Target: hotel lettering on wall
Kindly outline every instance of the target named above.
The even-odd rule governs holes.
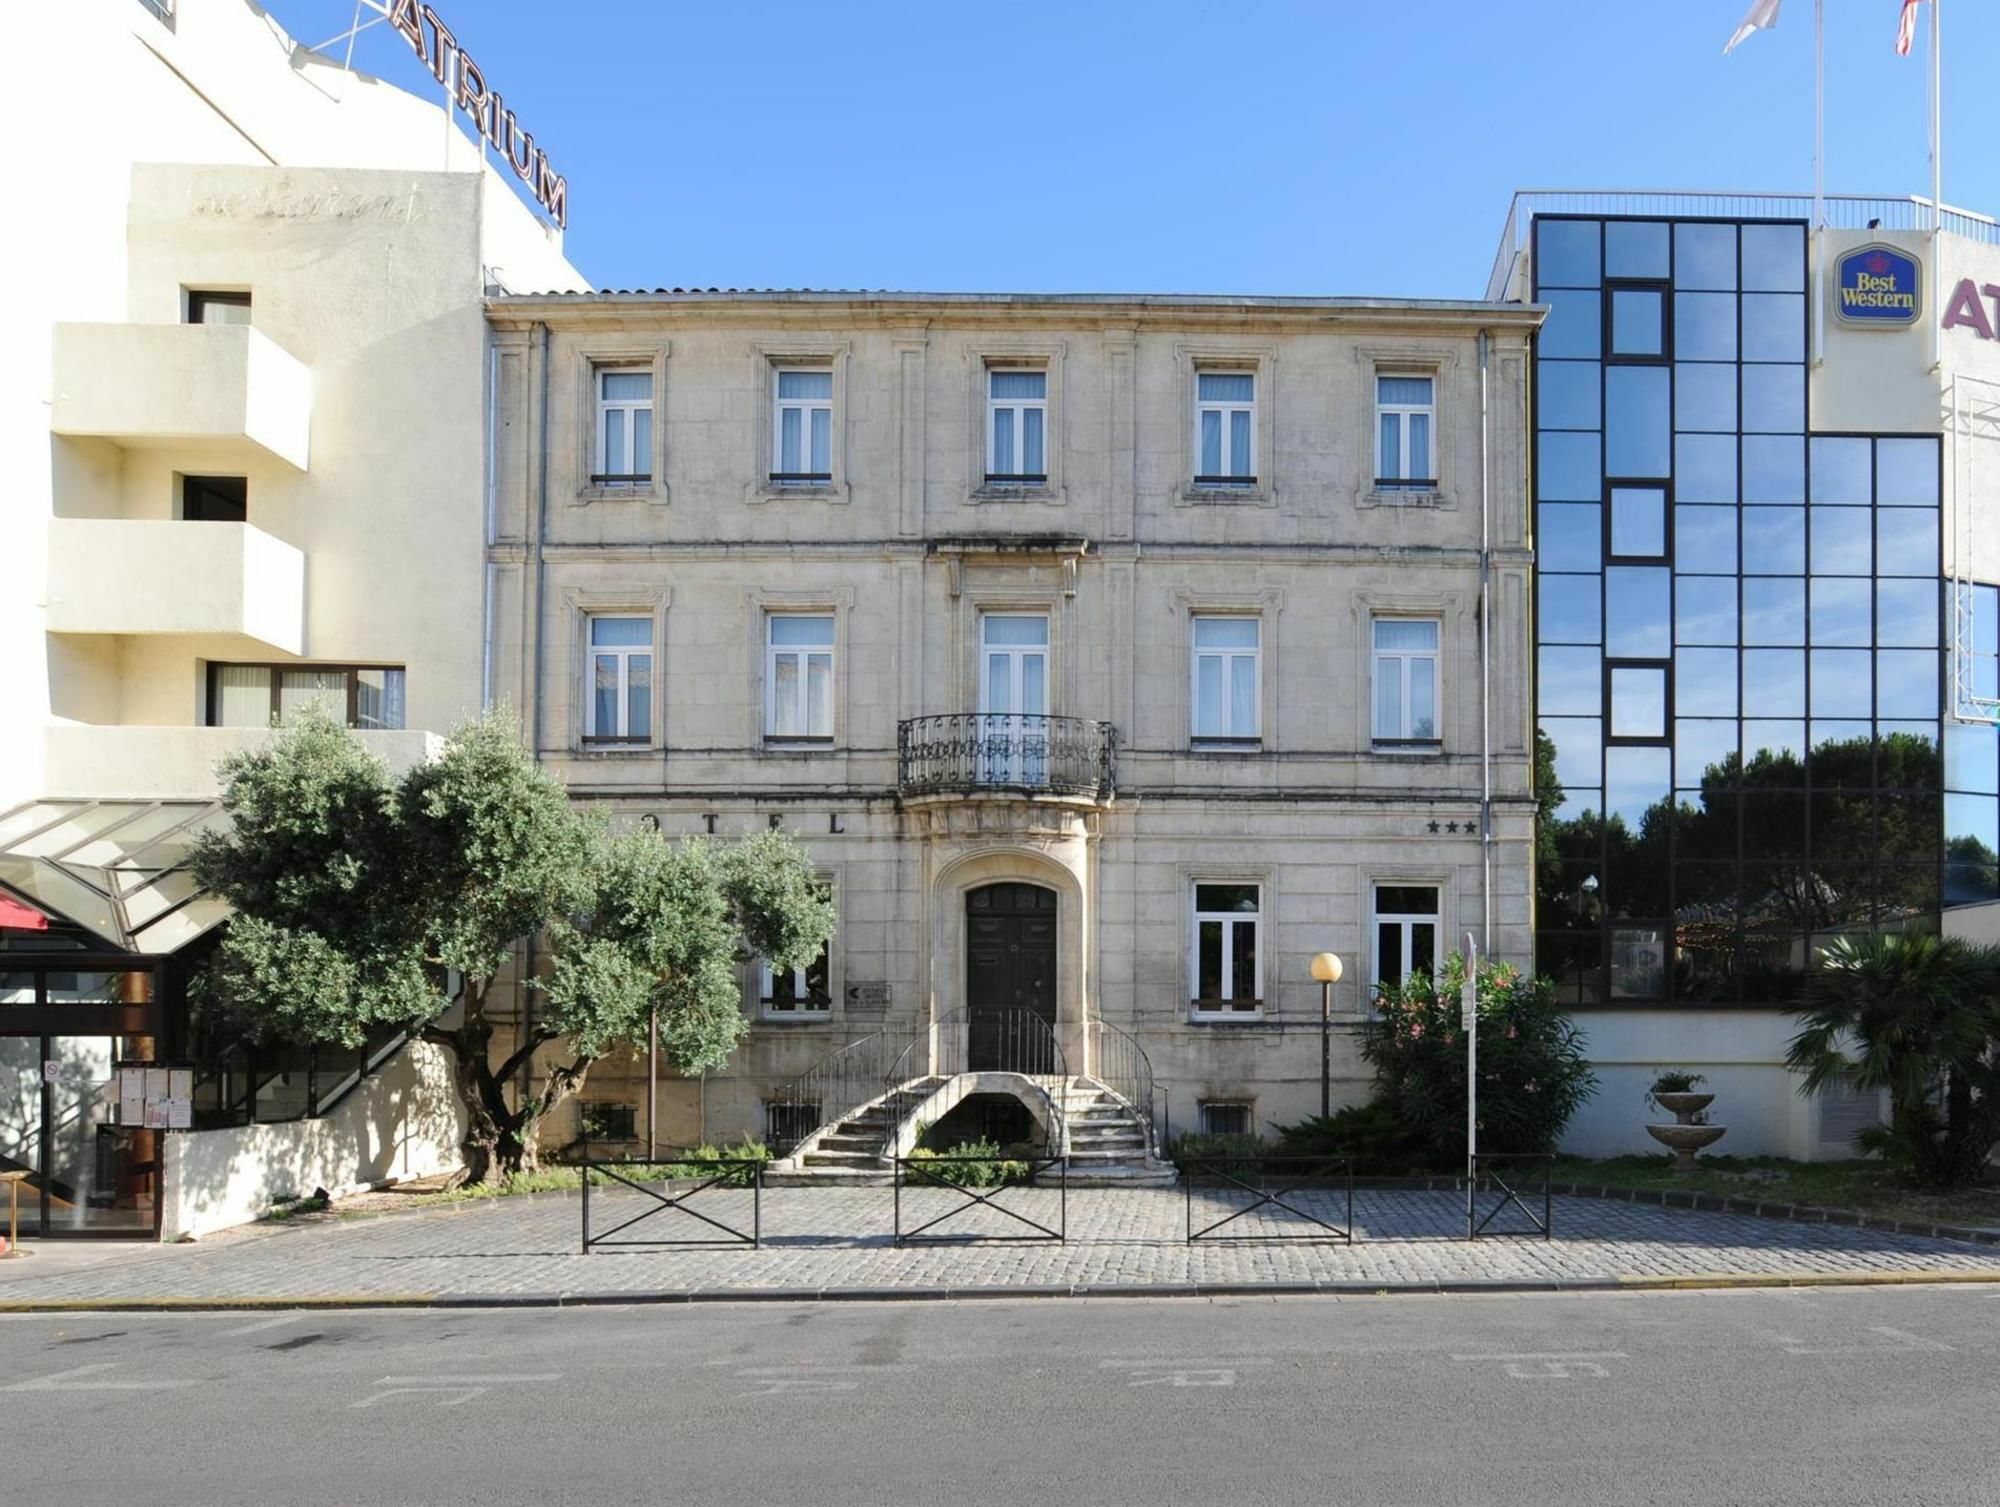
[[[1866,328],[1900,330],[1916,325],[1922,313],[1922,268],[1917,259],[1889,244],[1873,243],[1854,248],[1836,258],[1833,293],[1836,318],[1845,324]]]
[[[1976,282],[1973,278],[1964,278],[1957,283],[1945,304],[1941,325],[1944,330],[1959,328],[1968,329],[1980,340],[1993,340],[2000,336],[2000,284]]]
[[[431,6],[412,0],[388,0],[388,19],[448,92],[451,103],[470,117],[476,129],[505,159],[558,226],[567,227],[566,179],[554,171],[545,153],[536,146],[532,134],[518,129],[514,112],[506,108],[500,92],[490,89],[482,71]]]

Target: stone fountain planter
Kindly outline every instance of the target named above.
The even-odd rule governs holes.
[[[1675,1153],[1674,1171],[1691,1172],[1697,1169],[1695,1153],[1719,1140],[1726,1132],[1726,1127],[1697,1122],[1695,1117],[1713,1101],[1714,1094],[1694,1092],[1660,1092],[1652,1094],[1652,1102],[1675,1115],[1676,1123],[1669,1125],[1649,1125],[1645,1127],[1649,1136]]]

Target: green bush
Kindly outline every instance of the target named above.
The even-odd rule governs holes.
[[[907,1160],[920,1165],[907,1169],[906,1180],[912,1187],[932,1186],[942,1183],[963,1187],[983,1188],[1026,1181],[1030,1175],[1031,1162],[1009,1158],[996,1142],[982,1138],[958,1143],[942,1151],[923,1146],[912,1148]],[[947,1159],[960,1157],[1007,1158],[993,1161],[953,1161]]]
[[[1266,1158],[1273,1154],[1274,1147],[1256,1135],[1217,1135],[1186,1132],[1173,1137],[1166,1146],[1166,1158],[1185,1174],[1189,1162],[1200,1161],[1203,1173],[1229,1173],[1240,1177],[1261,1170]]]
[[[1480,966],[1477,987],[1479,1022],[1479,1147],[1495,1153],[1551,1151],[1575,1111],[1595,1092],[1596,1079],[1586,1062],[1584,1036],[1567,1013],[1557,1006],[1548,980],[1527,978],[1509,964],[1485,963]],[[1447,960],[1441,979],[1419,970],[1398,986],[1383,986],[1376,997],[1377,1013],[1361,1028],[1361,1051],[1376,1072],[1376,1103],[1427,1145],[1429,1156],[1450,1163],[1463,1156],[1466,1095],[1466,1045],[1460,1017],[1460,994],[1465,978],[1464,960],[1455,954]]]
[[[722,1148],[705,1142],[685,1153],[688,1160],[667,1163],[652,1171],[652,1175],[664,1179],[704,1179],[725,1175],[748,1184],[751,1168],[722,1168],[700,1164],[721,1159],[769,1163],[774,1155],[766,1145],[747,1136],[736,1143]],[[628,1176],[635,1170],[649,1169],[625,1169]]]
[[[1281,1128],[1277,1150],[1285,1156],[1350,1157],[1355,1177],[1396,1177],[1463,1169],[1463,1157],[1445,1157],[1425,1131],[1402,1120],[1389,1104],[1379,1100],[1344,1108],[1326,1117],[1315,1116]]]

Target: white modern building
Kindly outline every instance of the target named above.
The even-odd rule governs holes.
[[[0,1168],[30,1172],[30,1228],[54,1234],[186,1230],[253,1214],[270,1195],[377,1176],[457,1154],[449,1122],[384,1138],[366,1117],[416,1113],[430,1049],[280,1061],[191,1039],[182,1005],[187,958],[222,914],[177,868],[190,835],[215,819],[217,759],[266,736],[273,719],[312,701],[332,707],[392,764],[407,766],[487,700],[488,296],[513,288],[581,288],[542,205],[430,103],[299,47],[249,0],[77,0],[18,9],[5,62],[14,204],[53,216],[57,233],[16,236],[11,265],[23,298],[0,372],[0,700],[9,711],[0,776]],[[114,1063],[185,1064],[155,1097],[193,1101],[172,1123],[214,1127],[165,1136],[120,1114]]]

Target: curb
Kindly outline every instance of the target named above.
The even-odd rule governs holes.
[[[1692,1274],[1683,1276],[1621,1274],[1555,1279],[1509,1278],[1377,1282],[1364,1280],[1201,1283],[938,1286],[727,1287],[596,1292],[327,1294],[291,1297],[247,1296],[0,1300],[0,1314],[125,1313],[187,1313],[297,1310],[562,1308],[759,1303],[864,1303],[991,1300],[1441,1296],[1908,1286],[2000,1285],[2000,1268],[1962,1271],[1782,1272]]]

